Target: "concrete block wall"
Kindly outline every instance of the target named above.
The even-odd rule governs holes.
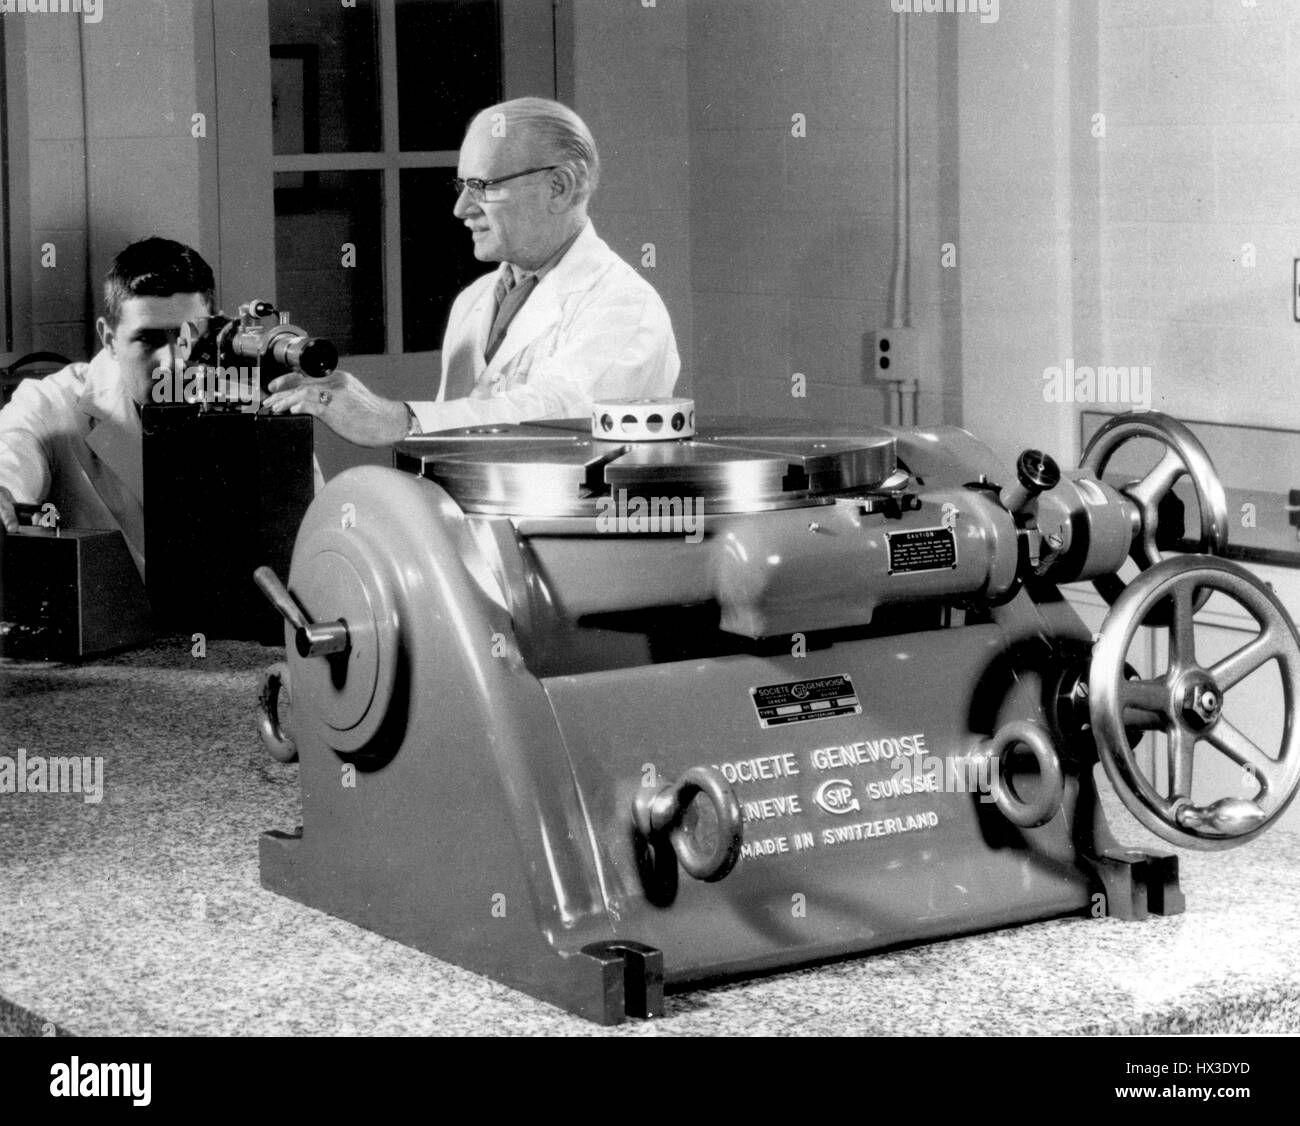
[[[572,91],[561,90],[592,129],[602,155],[602,183],[592,206],[593,224],[610,246],[654,285],[668,308],[683,363],[676,391],[686,395],[699,386],[702,375],[694,350],[692,219],[689,208],[691,178],[688,105],[688,13],[692,0],[656,0],[654,7],[603,0],[573,0],[570,26],[572,34]]]
[[[95,348],[94,321],[100,310],[100,282],[118,249],[136,239],[155,233],[194,245],[218,269],[210,1],[121,0],[105,7],[98,22],[86,22],[77,13],[34,13],[8,19],[7,60],[15,66],[27,112],[22,127],[23,148],[10,153],[11,167],[26,179],[26,214],[14,219],[30,227],[29,260],[15,264],[27,275],[13,286],[30,306],[19,311],[20,346],[57,351],[74,358],[87,358]],[[207,140],[192,137],[192,114],[208,114]],[[54,266],[43,266],[52,244]]]
[[[1300,5],[1287,0],[1147,0],[1143,3],[1102,0],[1100,28],[1101,95],[1110,123],[1101,163],[1101,231],[1105,351],[1117,361],[1150,364],[1157,406],[1193,418],[1300,428],[1300,328],[1293,316],[1293,260],[1300,256],[1300,197],[1295,186],[1300,163]],[[1279,467],[1259,465],[1260,484]]]
[[[884,389],[865,375],[864,335],[886,324],[893,253],[895,18],[888,5],[837,1],[792,5],[775,0],[712,0],[688,5],[691,248],[697,398],[707,411],[879,422],[886,408]],[[933,420],[942,408],[943,385],[938,373],[939,293],[939,102],[936,92],[937,25],[919,20],[912,31],[913,321],[926,331],[922,413]],[[806,376],[807,396],[792,397],[792,375]],[[795,136],[795,114],[802,114],[806,136]]]
[[[25,19],[18,27],[12,19],[7,28],[8,62],[15,67],[29,108],[25,134],[27,151],[10,152],[11,168],[25,179],[28,234],[25,252],[14,255],[14,291],[23,304],[17,315],[20,349],[51,350],[75,359],[83,357],[94,322],[88,315],[87,214],[84,111],[80,49],[81,22],[76,16],[46,17]]]

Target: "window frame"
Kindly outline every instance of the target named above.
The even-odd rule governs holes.
[[[382,169],[384,180],[382,228],[386,254],[384,268],[385,352],[345,355],[342,365],[381,397],[411,401],[430,401],[438,388],[442,349],[402,352],[400,177],[404,168],[455,166],[459,151],[393,153],[389,167],[389,142],[397,148],[396,35],[385,58],[385,28],[396,28],[395,0],[378,0],[381,21],[380,56],[384,153],[274,155],[270,106],[272,87],[269,0],[201,0],[211,6],[212,40],[196,46],[199,56],[212,59],[216,146],[212,176],[200,180],[204,227],[216,234],[203,244],[217,249],[209,258],[217,274],[220,301],[228,308],[255,297],[277,296],[274,185],[276,171]],[[499,0],[502,50],[502,96],[507,99],[532,94],[572,100],[572,5],[566,0]],[[356,463],[386,464],[392,456],[386,449],[361,450],[317,425],[316,451],[327,476]],[[298,322],[306,331],[328,337],[331,326]]]
[[[360,368],[383,359],[436,356],[438,352],[405,351],[402,295],[401,172],[413,169],[456,168],[460,150],[401,151],[400,147],[397,55],[396,0],[376,0],[380,107],[380,150],[372,152],[273,154],[270,173],[380,171],[382,179],[381,220],[383,235],[383,303],[385,323],[385,350],[381,353],[359,354],[348,358]],[[537,92],[541,83],[554,98],[556,83],[555,44],[555,3],[551,0],[498,0],[502,58],[502,97],[507,98]],[[537,51],[538,42],[549,45],[549,51]],[[269,21],[269,7],[263,3]]]
[[[25,38],[21,24],[14,21],[0,21],[0,108],[3,112],[0,122],[0,239],[5,259],[0,268],[0,367],[5,367],[32,350],[32,319],[30,270],[32,258],[29,202],[28,125],[26,82]]]

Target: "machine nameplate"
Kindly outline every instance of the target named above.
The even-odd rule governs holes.
[[[751,694],[761,727],[766,729],[787,724],[862,713],[862,708],[848,675],[830,677],[750,688]]]
[[[903,574],[939,570],[950,570],[957,565],[956,541],[952,530],[944,527],[929,528],[886,533],[889,557],[889,574]]]
[[[710,764],[736,789],[745,823],[751,827],[742,846],[741,856],[754,860],[909,833],[936,827],[940,816],[934,809],[896,814],[889,804],[945,793],[941,760],[931,755],[924,731],[864,739],[845,745],[832,745]],[[891,816],[869,816],[883,802]],[[807,684],[847,681],[848,677],[833,677]],[[914,767],[899,772],[897,763],[910,762]],[[888,763],[894,769],[886,776],[878,772]],[[791,685],[773,686],[790,690]]]

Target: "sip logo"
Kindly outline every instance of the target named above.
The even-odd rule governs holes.
[[[828,779],[819,786],[814,795],[814,802],[826,812],[835,815],[842,815],[860,810],[860,804],[853,794],[852,785],[845,779]]]
[[[791,695],[795,698],[801,700],[806,699],[808,695],[808,690],[805,684],[795,684],[791,689]]]

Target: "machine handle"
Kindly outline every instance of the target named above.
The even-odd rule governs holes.
[[[279,700],[282,689],[288,689],[289,669],[283,662],[278,662],[263,671],[259,692],[259,707],[257,721],[259,734],[266,748],[273,758],[282,763],[290,763],[298,760],[298,751],[292,738],[282,728],[279,717]]]
[[[1183,805],[1176,810],[1175,818],[1180,828],[1202,832],[1207,835],[1223,837],[1238,837],[1251,832],[1268,820],[1268,815],[1258,802],[1242,798],[1224,798],[1207,806]]]
[[[303,612],[273,570],[267,566],[260,566],[254,573],[254,581],[273,606],[296,632],[295,640],[298,653],[303,658],[329,655],[345,652],[350,644],[346,623],[341,620],[324,623],[312,623]]]
[[[634,822],[641,835],[651,840],[667,837],[682,867],[692,878],[713,883],[726,877],[739,859],[743,835],[743,824],[739,803],[732,788],[717,770],[707,767],[693,767],[684,772],[680,778],[651,794],[644,791],[638,794],[634,808]],[[703,851],[682,823],[688,807],[702,794],[712,805],[717,821],[716,837],[712,851]]]
[[[1006,724],[997,731],[992,738],[982,744],[980,753],[989,757],[999,768],[991,772],[993,801],[1001,813],[1014,824],[1023,828],[1038,827],[1050,821],[1060,809],[1064,796],[1064,786],[1060,762],[1049,734],[1036,722],[1021,720]],[[1018,745],[1026,746],[1036,759],[1040,778],[1039,793],[1033,802],[1024,801],[1003,781],[1004,773],[1000,766],[1007,751]]]

